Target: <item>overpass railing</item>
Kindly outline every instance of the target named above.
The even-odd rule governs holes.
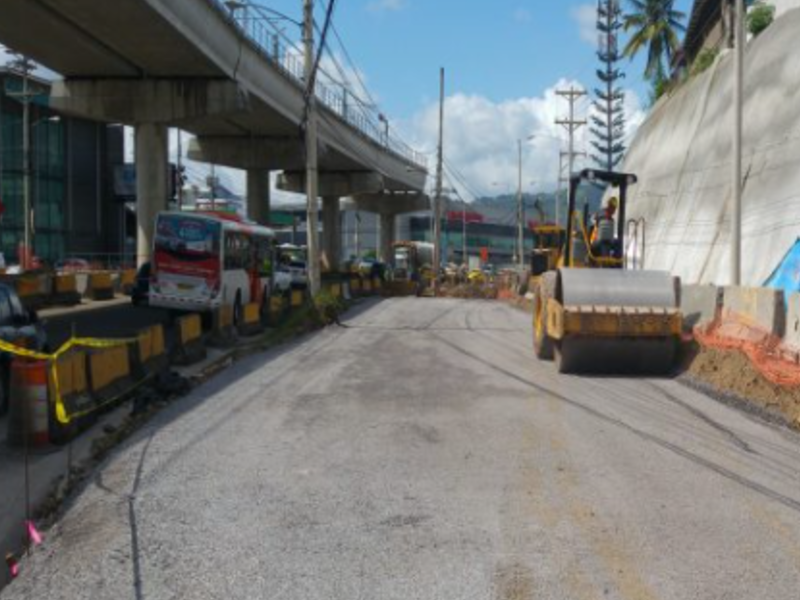
[[[427,157],[411,147],[391,131],[388,119],[378,111],[376,107],[366,102],[353,92],[348,85],[346,73],[340,73],[340,80],[331,75],[324,60],[319,72],[315,90],[318,101],[328,110],[360,133],[387,150],[423,169],[427,169]],[[277,26],[280,21],[290,19],[278,17],[269,9],[245,1],[233,9],[223,0],[210,0],[234,26],[252,42],[265,59],[300,86],[304,87],[305,64],[303,51]]]

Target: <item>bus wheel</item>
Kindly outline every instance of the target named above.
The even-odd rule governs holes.
[[[263,290],[260,308],[260,315],[262,320],[266,318],[269,312],[270,302],[269,288],[266,285]]]
[[[234,327],[238,328],[242,322],[242,310],[241,293],[237,292],[236,298],[234,303],[233,314]]]

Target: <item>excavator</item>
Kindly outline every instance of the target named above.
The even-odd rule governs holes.
[[[541,274],[534,288],[534,349],[539,360],[555,360],[559,373],[668,373],[674,366],[682,325],[682,316],[678,308],[679,282],[665,271],[626,270],[624,257],[626,224],[625,219],[628,187],[638,182],[634,174],[586,169],[570,177],[567,226],[556,268]],[[601,251],[591,243],[588,213],[576,210],[576,192],[583,182],[605,185],[619,197],[615,242]]]

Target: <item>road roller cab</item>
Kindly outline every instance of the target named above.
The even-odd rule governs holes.
[[[585,170],[571,178],[567,231],[560,268],[542,274],[535,291],[534,326],[534,348],[539,359],[555,359],[560,372],[597,373],[666,373],[673,367],[682,326],[682,316],[678,308],[678,284],[671,274],[659,271],[625,270],[623,258],[627,188],[636,183],[635,175],[592,170]],[[618,201],[616,219],[616,237],[602,248],[592,240],[587,216],[579,213],[575,206],[576,190],[583,181],[603,183],[613,188]]]

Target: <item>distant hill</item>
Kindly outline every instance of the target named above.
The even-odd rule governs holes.
[[[517,198],[516,194],[503,194],[492,197],[482,197],[470,204],[472,209],[482,213],[491,221],[512,223],[516,221],[516,214]],[[540,220],[534,205],[538,202],[544,212],[547,221],[552,223],[555,219],[555,207],[556,193],[530,194],[526,192],[523,196],[523,204],[525,208],[526,220]],[[605,189],[593,185],[586,185],[579,188],[577,206],[580,211],[588,201],[590,212],[596,212],[600,208]],[[561,195],[561,216],[563,221],[566,211],[566,200],[567,190],[562,190]]]

